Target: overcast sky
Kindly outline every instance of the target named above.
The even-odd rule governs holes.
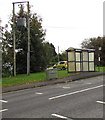
[[[44,29],[46,29],[46,41],[48,41],[51,43],[53,43],[56,48],[56,52],[58,48],[59,45],[60,52],[69,48],[69,47],[80,48],[80,45],[83,40],[88,38],[102,36],[103,34],[103,1],[105,0],[29,0],[31,6],[32,5],[33,5],[32,10],[33,14],[35,11],[43,20],[42,24]],[[21,0],[0,0],[0,17],[2,20],[2,25],[6,24],[8,22],[10,14],[12,14],[12,2],[18,2]]]

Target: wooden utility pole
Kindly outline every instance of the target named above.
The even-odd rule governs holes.
[[[15,47],[16,49],[15,40],[16,42],[15,38],[16,40],[15,33],[15,26],[16,28],[15,23],[15,4],[27,3],[27,8],[28,14],[27,18],[28,24],[27,33],[28,31],[28,44],[27,48],[28,46],[27,55],[27,75],[31,74],[30,73],[30,18],[29,20],[30,17],[29,12],[30,14],[29,6],[29,2],[28,1],[25,1],[21,2],[14,2],[13,5],[13,46],[14,56],[13,60],[14,58],[13,72],[14,76],[16,76],[16,54]]]
[[[15,38],[16,40],[15,33],[15,3],[13,3],[13,50],[14,54],[13,61],[13,75],[16,76],[16,54],[15,47],[16,49],[15,42],[16,41]]]
[[[30,13],[29,8],[29,2],[27,2],[28,15],[27,20],[28,18],[28,45],[27,58],[27,75],[31,74],[30,73],[30,21],[29,16],[30,18],[29,13]]]

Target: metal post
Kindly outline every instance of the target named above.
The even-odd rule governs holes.
[[[15,43],[15,38],[16,40],[15,33],[15,4],[13,2],[13,49],[14,55],[13,62],[14,60],[13,69],[13,75],[16,76],[16,57],[15,46],[16,48]]]
[[[101,47],[99,47],[99,54],[98,58],[99,64],[99,72],[100,70],[100,55]]]
[[[30,25],[29,12],[30,12],[29,9],[29,2],[27,2],[28,15],[27,20],[28,18],[28,45],[27,58],[27,75],[31,74],[30,73]]]
[[[58,63],[59,61],[59,45],[58,47]]]

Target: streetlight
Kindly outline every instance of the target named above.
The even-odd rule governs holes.
[[[28,32],[28,45],[27,58],[27,75],[31,74],[30,73],[30,26],[29,13],[30,12],[29,9],[29,1],[26,1],[22,2],[13,2],[13,44],[14,58],[14,63],[13,67],[14,65],[13,69],[14,67],[14,72],[13,73],[15,77],[16,75],[16,54],[15,47],[16,49],[15,42],[16,38],[15,33],[15,26],[16,28],[15,23],[15,4],[26,3],[27,3],[27,8],[28,14],[27,18],[28,24],[28,30],[27,28]],[[25,19],[23,17],[23,19],[21,18],[20,20],[23,20],[23,24]],[[19,21],[18,20],[18,22],[19,22]],[[21,25],[21,24],[20,23],[20,25]]]

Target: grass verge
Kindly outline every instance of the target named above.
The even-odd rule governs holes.
[[[14,86],[18,85],[27,84],[35,82],[39,82],[46,81],[46,72],[42,72],[38,73],[34,73],[29,75],[24,74],[20,75],[18,75],[15,77],[10,77],[2,78],[2,80],[0,80],[0,86],[5,87]],[[67,76],[74,75],[77,73],[69,73],[65,70],[61,70],[63,71],[58,71],[58,78],[63,78]],[[99,67],[101,68],[97,67],[96,66],[96,71],[105,71],[105,67]]]
[[[27,84],[35,82],[39,82],[46,81],[46,72],[42,72],[38,73],[34,73],[29,75],[24,74],[20,75],[18,75],[15,77],[11,77],[3,78],[2,81],[2,87],[6,87],[18,85]],[[75,75],[75,73],[67,73],[67,71],[65,70],[61,71],[58,71],[58,78],[62,78],[70,75]]]
[[[95,70],[98,71],[105,71],[105,67],[96,67]]]

